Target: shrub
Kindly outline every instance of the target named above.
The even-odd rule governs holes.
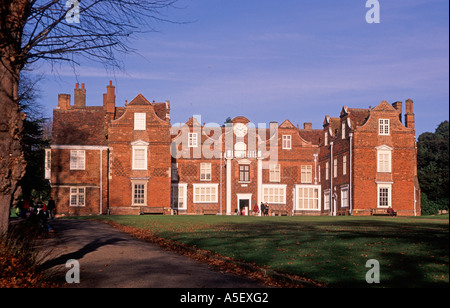
[[[422,215],[434,215],[438,214],[439,210],[439,205],[438,203],[433,201],[433,200],[428,199],[428,196],[424,193],[422,191],[421,196],[421,211]]]

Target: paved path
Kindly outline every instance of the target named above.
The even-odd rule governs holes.
[[[233,275],[219,272],[207,265],[177,254],[173,252],[166,251],[153,244],[137,239],[110,226],[101,222],[81,220],[57,219],[50,222],[55,230],[55,234],[46,243],[49,248],[43,268],[56,272],[57,281],[63,282],[63,287],[106,288],[213,288],[259,288],[264,286],[251,280]],[[69,284],[65,282],[65,274],[70,269],[65,267],[66,262],[71,259],[78,260],[80,267],[80,284]]]

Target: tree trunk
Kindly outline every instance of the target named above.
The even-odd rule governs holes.
[[[16,190],[18,181],[22,178],[25,172],[26,163],[21,148],[21,134],[23,126],[24,114],[21,113],[18,104],[18,76],[21,68],[15,68],[11,63],[10,59],[2,57],[0,64],[0,235],[5,233],[8,229],[9,224],[10,208],[14,193]],[[1,55],[5,55],[5,50],[1,50]]]

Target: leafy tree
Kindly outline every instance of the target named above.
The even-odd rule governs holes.
[[[422,193],[422,205],[423,211],[430,212],[435,212],[440,209],[448,209],[449,173],[449,121],[443,121],[437,128],[434,133],[428,132],[423,133],[419,136],[417,145],[418,153],[418,175]]]

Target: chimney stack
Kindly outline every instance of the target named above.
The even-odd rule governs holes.
[[[58,102],[57,109],[63,110],[67,110],[70,109],[70,94],[58,94]]]
[[[103,105],[106,110],[107,113],[114,113],[115,111],[115,86],[112,85],[112,81],[110,79],[110,82],[108,86],[107,87],[107,93],[103,95]]]
[[[74,108],[85,108],[86,106],[86,90],[84,86],[84,83],[82,83],[81,88],[80,90],[79,85],[77,82],[76,85],[74,92]]]
[[[405,106],[406,104],[405,122],[405,126],[409,128],[415,129],[415,117],[413,111],[413,100],[409,99],[407,100]]]
[[[399,119],[401,123],[402,121],[402,102],[400,101],[396,101],[398,102],[394,102],[392,105],[399,113]]]
[[[312,123],[309,122],[305,122],[303,126],[304,126],[304,130],[312,130]]]

